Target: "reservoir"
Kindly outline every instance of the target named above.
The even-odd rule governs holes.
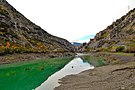
[[[94,69],[94,66],[90,65],[88,62],[84,62],[81,58],[77,57],[75,58],[70,62],[66,65],[65,66],[64,68],[63,68],[59,71],[49,77],[45,82],[40,85],[42,86],[37,87],[36,90],[44,90],[44,89],[48,90],[52,90],[56,87],[59,86],[59,79],[60,79],[66,76],[66,75],[77,74],[83,71],[90,69]]]
[[[13,64],[1,65],[0,66],[0,89],[3,90],[52,90],[56,87],[60,85],[59,83],[60,81],[58,80],[68,75],[77,74],[83,71],[90,69],[94,69],[94,67],[104,65],[103,59],[91,56],[87,55],[89,56],[82,55],[80,56],[76,55],[78,56],[72,57],[54,58],[42,59],[30,61],[18,63]]]

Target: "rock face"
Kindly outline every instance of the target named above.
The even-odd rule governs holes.
[[[14,8],[5,0],[0,0],[0,53],[17,53],[22,52],[20,53],[27,52],[72,52],[74,51],[74,47],[66,40],[52,35],[43,30],[43,29],[32,22],[25,17]]]
[[[108,26],[105,30],[101,31],[98,33],[96,35],[93,40],[92,38],[83,48],[83,50],[90,51],[118,51],[135,52],[135,9],[134,9],[130,11],[125,15],[123,16],[119,19],[115,21],[117,22],[113,22],[112,25]]]

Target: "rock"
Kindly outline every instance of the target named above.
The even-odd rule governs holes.
[[[118,19],[105,29],[96,34],[96,36],[92,39],[83,47],[80,47],[81,50],[85,51],[84,47],[85,47],[89,48],[94,51],[94,50],[98,50],[99,48],[101,49],[102,47],[103,51],[105,49],[111,51],[111,50],[115,51],[114,50],[113,46],[117,46],[117,43],[120,43],[122,47],[123,46],[128,47],[128,46],[132,47],[133,46],[135,47],[135,41],[134,43],[135,37],[135,7],[134,9],[130,11],[125,15],[123,16],[119,19]],[[132,46],[130,46],[131,44]],[[128,50],[127,52],[129,52]]]
[[[6,42],[8,41],[11,45],[10,50],[14,50],[14,52],[46,52],[50,52],[54,50],[55,49],[59,49],[59,48],[63,50],[63,52],[74,52],[74,47],[71,43],[66,40],[62,38],[57,37],[50,34],[44,30],[40,27],[29,20],[24,16],[20,13],[5,0],[0,0],[0,44],[5,45]],[[15,48],[12,48],[13,47]]]

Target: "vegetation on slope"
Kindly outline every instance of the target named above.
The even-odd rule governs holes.
[[[134,9],[130,11],[125,15],[121,17],[122,18],[116,20],[116,22],[113,22],[112,25],[108,26],[105,30],[101,31],[98,33],[96,35],[93,40],[92,38],[86,45],[81,48],[81,51],[103,51],[120,52],[124,52],[135,53],[135,9]]]
[[[71,43],[70,43],[66,40],[52,35],[43,30],[43,29],[32,22],[26,18],[14,8],[5,0],[1,0],[0,3],[0,54],[15,53],[21,53],[38,52],[73,52],[74,50],[74,48]],[[7,42],[9,46],[7,48]]]

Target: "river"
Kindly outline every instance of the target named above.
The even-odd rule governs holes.
[[[59,71],[49,77],[45,82],[40,85],[42,86],[37,87],[36,90],[46,90],[44,89],[48,90],[52,90],[56,87],[60,85],[58,82],[59,82],[59,78],[60,79],[66,76],[66,75],[77,74],[83,71],[90,69],[94,69],[94,66],[90,65],[89,63],[85,62],[79,57],[75,57],[73,60],[66,65],[65,66],[64,68],[63,68]]]
[[[84,57],[83,56],[81,53],[81,58],[78,54],[77,56],[73,58],[74,57],[55,58],[52,58],[44,60],[35,60],[28,62],[24,62],[13,64],[4,65],[0,65],[0,89],[3,90],[52,90],[56,87],[60,85],[58,82],[60,81],[58,80],[68,75],[75,74],[77,74],[83,71],[90,69],[94,69],[95,66],[99,66],[104,64],[103,60],[99,58],[90,56],[89,55]]]

